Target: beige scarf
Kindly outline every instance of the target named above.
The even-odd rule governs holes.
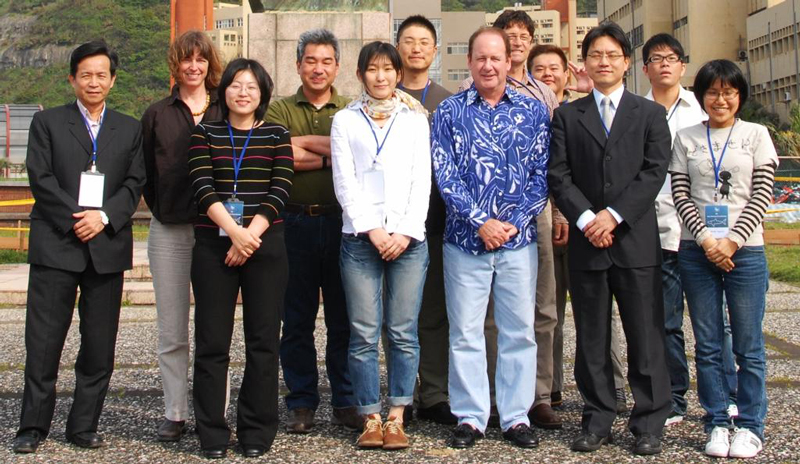
[[[427,110],[422,106],[420,102],[407,93],[399,89],[395,89],[392,97],[384,100],[378,100],[372,97],[364,89],[359,99],[360,106],[368,116],[374,119],[388,119],[396,111],[399,104],[403,104],[413,111],[428,116]]]

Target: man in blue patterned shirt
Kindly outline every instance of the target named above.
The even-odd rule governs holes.
[[[490,404],[483,326],[490,293],[494,296],[496,321],[499,332],[496,382],[497,402],[504,438],[522,447],[534,447],[539,444],[526,415],[534,400],[536,345],[534,335],[534,305],[537,271],[536,216],[546,207],[548,195],[546,172],[550,134],[548,109],[540,102],[526,97],[507,87],[506,76],[511,64],[509,39],[503,30],[481,27],[469,40],[468,63],[474,82],[469,89],[445,100],[434,115],[432,134],[432,151],[436,181],[447,208],[444,254],[445,286],[450,335],[449,386],[452,412],[460,419],[449,445],[460,449],[471,446],[482,436],[489,420]]]

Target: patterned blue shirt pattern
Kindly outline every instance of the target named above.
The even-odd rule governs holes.
[[[468,90],[452,96],[443,101],[434,113],[431,141],[433,164],[436,181],[447,208],[445,240],[466,252],[477,255],[488,252],[477,231],[489,218],[513,224],[520,232],[499,249],[518,249],[536,241],[536,216],[542,212],[548,202],[547,167],[549,158],[550,122],[547,107],[539,101],[522,95],[507,86],[504,95],[496,106],[492,107],[481,98],[473,84]]]

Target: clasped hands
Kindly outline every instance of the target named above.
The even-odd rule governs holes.
[[[226,255],[225,264],[231,267],[242,266],[246,261],[260,246],[262,241],[258,235],[248,228],[238,226],[231,235],[229,234],[232,244]]]
[[[72,226],[77,237],[84,243],[86,243],[92,239],[102,231],[105,227],[102,221],[102,216],[99,210],[88,210],[79,212],[73,214],[74,219],[75,218],[80,220]]]
[[[381,255],[381,258],[386,261],[392,261],[398,258],[406,249],[410,243],[410,239],[408,236],[398,233],[389,234],[385,229],[380,228],[369,230],[368,235],[371,242]]]
[[[488,219],[478,230],[478,235],[484,242],[486,250],[491,251],[497,249],[510,240],[518,233],[518,229],[513,225],[507,222],[503,222],[496,219]]]
[[[585,236],[590,242],[594,246],[598,248],[607,248],[612,245],[614,236],[612,232],[617,227],[618,223],[614,217],[607,209],[603,209],[584,227],[583,232]]]
[[[732,256],[738,249],[738,244],[727,238],[723,238],[719,240],[713,237],[709,237],[702,242],[702,247],[708,260],[724,271],[730,272],[735,266],[732,260]]]

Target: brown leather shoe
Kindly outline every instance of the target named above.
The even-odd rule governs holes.
[[[286,427],[287,432],[303,434],[309,433],[314,426],[315,425],[314,420],[315,411],[307,408],[296,408],[288,411],[288,417]]]
[[[379,448],[384,446],[384,438],[380,416],[376,415],[368,416],[364,422],[363,432],[359,437],[357,441],[357,446],[360,448]]]
[[[396,417],[390,417],[383,425],[383,449],[388,450],[395,450],[404,449],[409,447],[409,442],[407,437],[404,432],[403,423],[396,421]]]
[[[354,405],[353,407],[335,408],[333,409],[333,413],[330,421],[332,425],[343,425],[347,430],[352,432],[360,430],[363,427],[364,419],[362,415],[358,414],[357,409]]]
[[[539,404],[529,411],[528,416],[531,423],[540,428],[547,429],[558,429],[562,428],[562,421],[549,404]]]

